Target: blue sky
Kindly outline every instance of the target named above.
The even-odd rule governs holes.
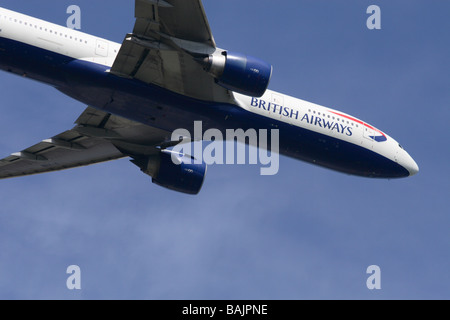
[[[310,1],[288,0],[239,0],[221,1],[203,0],[218,47],[261,57],[274,65],[271,89],[349,113],[376,126],[398,140],[419,164],[421,171],[416,177],[399,180],[373,180],[349,176],[283,157],[278,175],[261,177],[257,166],[211,166],[201,194],[194,197],[171,192],[152,184],[150,179],[126,160],[50,174],[0,181],[0,299],[450,299],[450,240],[448,143],[450,110],[450,42],[450,3],[446,1],[320,0]],[[70,128],[85,106],[46,86],[0,72],[0,154],[6,156]],[[66,8],[74,3],[82,8],[82,31],[119,42],[133,29],[134,1],[31,1],[1,0],[0,6],[64,25],[67,19]],[[66,267],[80,265],[82,286],[80,292],[66,289]],[[381,8],[382,30],[368,30],[366,8],[374,3]],[[368,290],[366,268],[377,264],[381,269],[381,290]]]

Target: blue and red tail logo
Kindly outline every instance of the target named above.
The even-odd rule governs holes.
[[[385,134],[381,131],[374,127],[355,118],[342,114],[336,112],[330,111],[332,113],[350,120],[359,124],[360,124],[366,128],[370,129],[374,134],[373,135],[369,135],[368,137],[377,142],[383,142],[387,141],[387,138]]]

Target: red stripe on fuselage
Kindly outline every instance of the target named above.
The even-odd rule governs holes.
[[[379,133],[385,137],[386,137],[384,133],[376,128],[368,124],[363,122],[363,121],[357,119],[350,116],[349,116],[332,111],[328,111],[334,114],[345,118],[353,121],[362,125]]]

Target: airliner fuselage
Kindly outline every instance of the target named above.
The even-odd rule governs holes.
[[[342,172],[358,176],[382,178],[397,178],[411,176],[418,172],[418,166],[400,144],[388,135],[365,122],[342,112],[321,106],[269,90],[259,97],[232,92],[232,99],[224,101],[201,99],[170,90],[162,86],[137,80],[132,76],[120,76],[110,71],[121,49],[121,44],[116,43],[8,10],[0,8],[0,68],[5,71],[44,83],[79,101],[103,112],[128,119],[164,131],[171,132],[179,128],[185,128],[193,132],[194,121],[202,121],[204,130],[215,128],[224,131],[233,128],[279,130],[280,138],[279,152],[284,155]]]

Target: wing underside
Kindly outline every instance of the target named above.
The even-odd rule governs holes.
[[[133,32],[126,36],[118,55],[111,69],[111,73],[124,77],[132,78],[170,90],[196,99],[220,102],[229,102],[233,100],[232,94],[226,89],[216,84],[214,77],[205,71],[198,59],[201,56],[212,54],[217,50],[201,0],[136,0],[136,21]]]
[[[121,158],[129,156],[143,156],[158,153],[160,144],[170,138],[170,133],[119,117],[88,107],[78,119],[74,128],[41,142],[20,152],[14,153],[0,161],[0,179],[30,175],[79,167]]]

